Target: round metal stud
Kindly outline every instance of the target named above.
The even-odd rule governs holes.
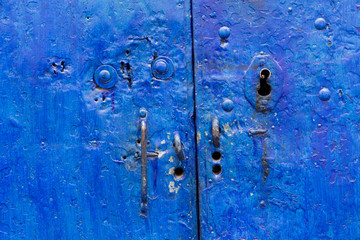
[[[327,25],[327,23],[325,19],[323,18],[318,18],[316,19],[314,24],[316,29],[321,30],[325,29]]]
[[[232,100],[228,99],[225,99],[222,104],[222,106],[223,110],[227,112],[231,112],[234,108],[234,104]]]
[[[104,89],[109,89],[114,87],[117,82],[119,77],[118,76],[116,70],[112,66],[108,65],[102,65],[96,69],[94,76],[94,80],[97,86]]]
[[[139,112],[141,118],[145,118],[147,114],[147,112],[145,108],[141,108]]]
[[[219,36],[223,39],[227,39],[230,35],[230,28],[229,28],[225,26],[224,26],[220,28],[219,31]]]
[[[330,99],[331,95],[331,93],[329,89],[327,88],[322,88],[319,92],[319,96],[320,100],[324,101],[328,101]]]
[[[108,82],[111,78],[111,75],[109,71],[107,70],[101,70],[99,74],[100,81],[104,83]]]
[[[157,57],[152,63],[151,70],[152,68],[152,75],[157,79],[163,80],[167,80],[173,76],[174,74],[174,66],[172,62],[168,57],[160,56],[161,57]]]

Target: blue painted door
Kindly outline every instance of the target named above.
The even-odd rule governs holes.
[[[360,239],[359,182],[360,165],[358,87],[360,79],[359,62],[359,4],[356,0],[340,1],[259,1],[202,0],[170,1],[109,1],[81,0],[57,2],[0,0],[0,94],[2,101],[0,116],[0,239]]]
[[[190,19],[190,1],[113,1],[81,0],[65,1],[9,0],[0,2],[0,79],[1,85],[0,94],[2,100],[0,115],[0,239],[197,239],[197,225],[194,124],[193,111],[192,46]]]
[[[251,0],[242,1],[220,0],[199,0],[193,2],[197,122],[197,143],[199,167],[200,222],[202,239],[360,239],[360,194],[359,95],[360,69],[359,2],[354,0],[337,1]]]

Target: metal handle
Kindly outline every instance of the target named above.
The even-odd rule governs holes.
[[[177,132],[174,136],[173,146],[176,154],[178,157],[180,161],[184,161],[185,160],[184,149],[183,143],[181,141],[180,137],[178,133]]]
[[[147,125],[144,119],[141,122],[141,162],[142,160],[141,169],[141,207],[143,212],[145,212],[147,208]]]
[[[214,117],[212,121],[212,135],[214,147],[219,148],[220,146],[220,132],[219,121],[217,117]]]

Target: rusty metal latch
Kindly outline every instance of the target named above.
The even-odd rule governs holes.
[[[177,133],[175,133],[174,138],[173,145],[175,152],[177,156],[180,161],[184,161],[185,160],[184,149],[183,143],[181,142],[180,135]]]
[[[219,119],[216,117],[214,117],[212,121],[212,135],[213,143],[215,148],[219,148],[220,146],[220,134]]]
[[[148,208],[147,193],[148,184],[147,183],[147,158],[150,157],[158,157],[158,153],[151,152],[147,152],[147,135],[146,110],[142,109],[140,111],[141,120],[140,124],[141,130],[141,142],[140,140],[141,148],[141,210],[142,214],[146,216],[147,208]]]
[[[143,212],[146,212],[147,206],[147,135],[147,125],[144,119],[141,122],[141,162],[142,160],[141,169],[141,208]]]

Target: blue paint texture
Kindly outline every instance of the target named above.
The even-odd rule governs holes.
[[[354,0],[334,1],[254,0],[235,1],[227,0],[201,0],[193,2],[196,89],[200,202],[201,239],[360,239],[360,181],[359,109],[360,55],[360,3]],[[263,112],[256,110],[244,95],[246,85],[244,75],[252,60],[261,52],[270,55],[279,65],[284,73],[283,93],[273,110]],[[220,148],[215,148],[212,142],[211,123],[214,116],[219,119],[221,129]],[[230,29],[231,34],[225,41],[219,36],[224,26]],[[234,102],[234,110],[223,109],[223,103],[227,98]],[[212,172],[214,164],[221,164],[222,173],[217,175]],[[223,155],[219,161],[212,160],[212,153],[218,151]],[[256,95],[256,85],[251,91]],[[270,71],[276,71],[270,66]]]
[[[76,0],[54,2],[42,0],[0,0],[0,94],[2,101],[0,118],[0,239],[197,239],[195,152],[193,109],[192,50],[189,1],[135,1]],[[141,190],[140,146],[137,142],[140,137],[140,120],[139,111],[143,106],[147,111],[149,151],[159,153],[159,158],[148,158],[148,212],[146,218],[140,215]],[[168,81],[159,81],[152,76],[151,65],[156,56],[168,56],[174,64],[175,72]],[[113,89],[99,89],[94,82],[94,72],[103,65],[111,65],[120,77]],[[179,162],[172,145],[174,131],[178,132],[183,140],[188,161]],[[185,169],[184,179],[177,180],[171,170],[180,165]]]
[[[241,0],[148,1],[70,0],[54,2],[42,0],[0,0],[0,229],[0,239],[263,239],[360,239],[360,147],[359,143],[360,109],[360,2],[353,0]],[[141,119],[146,120],[148,142],[146,212],[141,212]],[[261,74],[261,70],[269,70],[271,74]]]

